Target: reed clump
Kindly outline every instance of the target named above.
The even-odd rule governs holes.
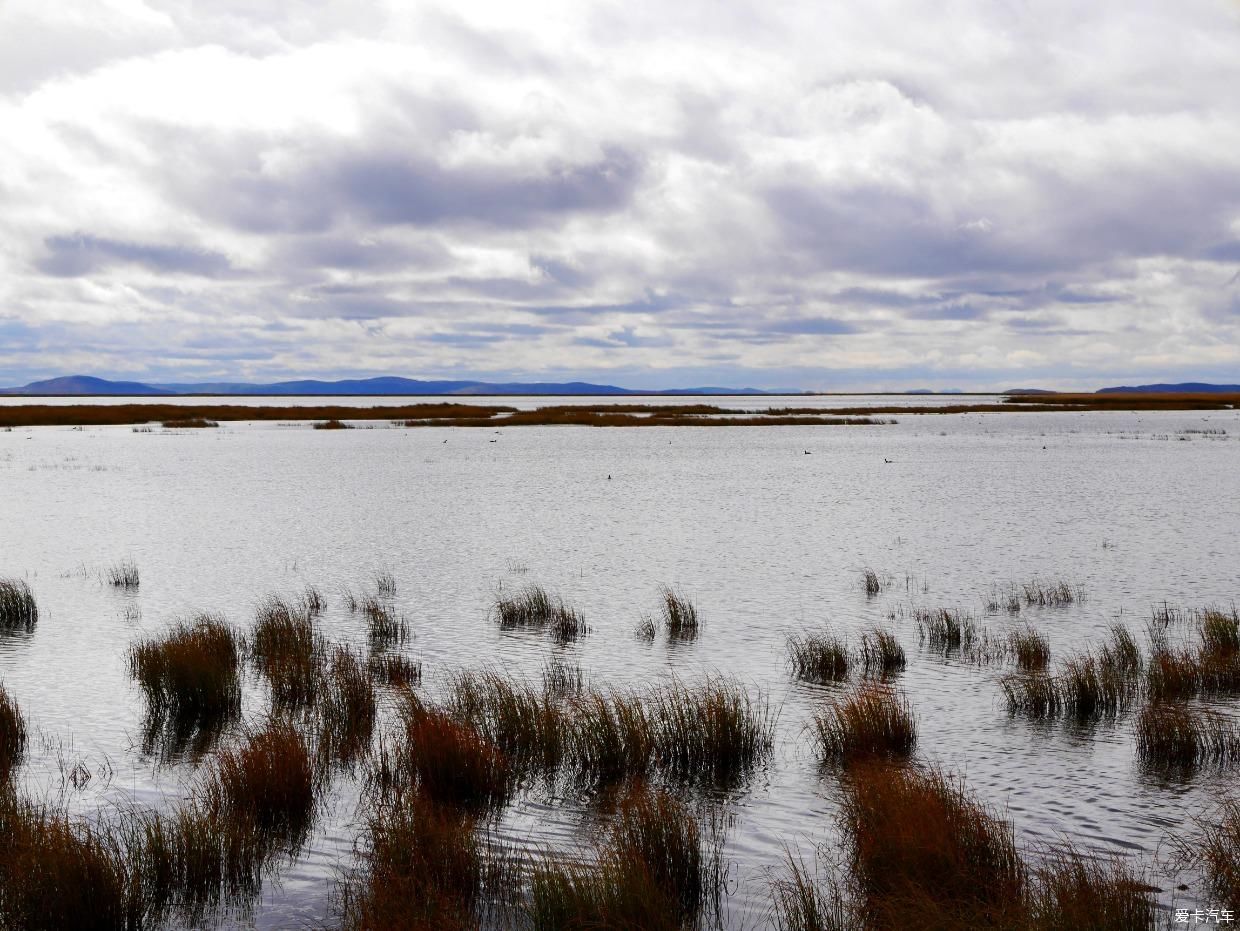
[[[377,712],[375,685],[367,665],[357,653],[346,647],[338,646],[333,649],[319,706],[320,752],[348,766],[368,751],[374,730]]]
[[[258,669],[268,682],[274,704],[281,706],[306,706],[316,700],[323,678],[325,643],[316,630],[310,611],[300,604],[292,604],[276,596],[269,596],[258,608],[254,630],[250,640],[252,657]]]
[[[1150,893],[1154,888],[1146,882],[1144,876],[1120,857],[1088,856],[1069,845],[1049,852],[1033,871],[1027,918],[1023,925],[1033,931],[1064,929],[1090,929],[1094,931],[1130,931],[1155,927],[1159,911],[1156,902]]]
[[[908,700],[887,686],[870,683],[862,686],[851,695],[831,701],[826,708],[814,716],[814,731],[820,758],[825,762],[849,762],[857,759],[878,757],[903,758],[912,753],[917,741],[916,723]]]
[[[1240,901],[1240,798],[1234,797],[1224,800],[1216,815],[1207,822],[1202,822],[1199,826],[1204,830],[1204,837],[1201,847],[1201,855],[1208,884],[1221,901],[1234,902]]]
[[[8,579],[0,579],[0,632],[32,631],[38,620],[38,607],[30,587],[24,580]]]
[[[893,633],[875,628],[864,634],[862,638],[860,656],[861,664],[866,675],[885,677],[902,671],[906,665],[905,651]]]
[[[557,693],[545,688],[540,691],[527,683],[511,680],[493,671],[459,673],[452,678],[449,690],[449,709],[454,717],[469,724],[490,743],[501,750],[520,773],[555,772],[565,760],[571,744],[571,722],[556,698],[569,693]]]
[[[398,614],[377,597],[368,595],[360,602],[360,609],[367,623],[368,635],[372,646],[387,647],[402,644],[409,636],[408,624],[404,617]]]
[[[422,667],[420,662],[398,654],[377,654],[371,656],[367,664],[370,675],[389,687],[406,688],[419,684],[422,679]]]
[[[241,696],[239,669],[242,643],[230,626],[219,616],[201,615],[191,622],[178,624],[165,634],[140,641],[131,648],[129,655],[130,674],[136,679],[146,698],[148,716],[145,729],[148,748],[157,743],[163,744],[165,756],[178,754],[191,741],[197,753],[203,751],[240,712]]]
[[[136,563],[130,559],[125,559],[109,568],[105,577],[110,586],[125,590],[134,590],[140,587],[140,574]]]
[[[1140,672],[1143,667],[1142,654],[1130,632],[1120,625],[1114,625],[1108,642],[1096,651],[1091,650],[1066,660],[1059,674],[1051,675],[1043,671],[1024,671],[1003,676],[1000,680],[1010,711],[1036,718],[1047,718],[1066,714],[1082,719],[1112,717],[1129,709],[1140,692]]]
[[[789,659],[796,677],[806,681],[821,683],[839,681],[847,678],[851,665],[851,657],[847,646],[842,638],[828,631],[804,633],[790,636],[787,643]]]
[[[850,931],[862,925],[839,882],[833,876],[824,881],[820,875],[812,874],[804,861],[788,853],[783,874],[770,881],[771,902],[770,922],[779,931]]]
[[[478,926],[477,906],[484,890],[484,859],[476,831],[476,816],[454,807],[438,805],[416,792],[382,805],[368,821],[358,852],[360,867],[340,889],[341,925],[347,931],[438,931],[465,931]]]
[[[129,853],[115,833],[68,816],[63,810],[25,800],[9,789],[0,789],[0,894],[0,927],[36,931],[58,931],[65,928],[107,931],[127,931],[152,925],[158,917],[143,898],[140,876],[130,865]]]
[[[1014,673],[1003,676],[999,680],[1008,704],[1009,711],[1026,715],[1032,718],[1040,719],[1057,716],[1062,711],[1062,702],[1056,679],[1044,671]]]
[[[375,574],[376,591],[381,597],[388,598],[394,598],[397,592],[397,584],[394,576],[390,571],[382,570]]]
[[[656,766],[663,772],[681,780],[726,784],[744,776],[767,757],[772,747],[774,723],[765,699],[760,696],[755,700],[738,682],[720,677],[712,677],[697,686],[672,685],[653,693],[649,700],[650,718],[654,724],[654,749]]]
[[[402,725],[399,737],[393,747],[382,747],[370,776],[370,788],[381,797],[400,797],[416,790],[434,802],[479,812],[505,804],[513,791],[516,773],[509,756],[474,727],[426,704],[412,692],[405,694],[401,711]]]
[[[1219,608],[1205,608],[1201,614],[1200,625],[1201,649],[1203,654],[1210,657],[1226,658],[1233,657],[1240,652],[1240,618],[1234,606],[1229,612]]]
[[[4,688],[0,684],[0,792],[4,792],[12,773],[21,763],[24,757],[28,737],[25,721],[19,707]]]
[[[849,769],[844,785],[843,824],[849,845],[852,877],[867,918],[877,928],[936,927],[935,917],[952,913],[958,922],[967,917],[983,927],[1018,927],[1015,921],[1004,922],[1019,915],[1028,880],[1027,871],[1016,849],[1012,826],[970,795],[962,783],[937,769],[922,770],[879,764],[865,764]]]
[[[502,630],[532,629],[549,631],[554,639],[560,643],[570,642],[590,632],[590,628],[581,614],[565,605],[561,599],[552,596],[540,586],[533,585],[523,589],[514,596],[497,598],[494,607],[494,613]]]
[[[353,429],[352,425],[335,418],[323,421],[315,422],[312,429],[319,430],[342,430]]]
[[[1083,586],[1063,580],[1048,581],[1036,578],[1022,585],[1022,592],[1025,604],[1029,606],[1052,607],[1066,606],[1085,599],[1085,591]]]
[[[294,849],[298,848],[307,835],[316,813],[316,782],[310,750],[293,725],[286,721],[272,721],[262,731],[252,734],[242,746],[220,752],[212,762],[203,794],[209,810],[225,814]]]
[[[978,634],[975,622],[968,614],[943,608],[929,610],[919,608],[913,615],[918,628],[920,641],[928,645],[930,649],[945,655],[963,650],[969,651],[977,644]]]
[[[1008,641],[1009,649],[1019,668],[1027,672],[1038,672],[1047,668],[1050,660],[1050,645],[1047,636],[1027,625],[1024,629],[1010,632]]]
[[[716,858],[712,857],[698,824],[684,804],[665,791],[639,789],[622,800],[595,863],[545,861],[534,868],[528,911],[532,926],[542,929],[624,928],[679,929],[696,926],[705,909],[718,903],[722,893],[722,879]]]
[[[868,597],[874,597],[880,594],[883,586],[879,577],[876,571],[870,568],[863,569],[862,578],[863,589]]]
[[[688,597],[668,586],[664,585],[660,589],[661,619],[669,640],[676,641],[686,641],[696,639],[701,628],[701,620],[696,607]]]
[[[239,679],[240,643],[235,631],[219,616],[201,615],[192,622],[177,624],[165,635],[140,641],[131,648],[129,658],[131,674],[138,680],[152,711],[205,715],[225,714],[238,710],[240,699]]]
[[[1206,763],[1227,764],[1240,761],[1240,727],[1224,715],[1180,702],[1154,702],[1145,706],[1138,717],[1136,729],[1138,755],[1143,762],[1152,766],[1189,768]]]
[[[585,685],[585,681],[580,665],[567,663],[557,659],[553,659],[544,665],[542,673],[543,690],[545,694],[554,698],[570,697],[581,694]]]

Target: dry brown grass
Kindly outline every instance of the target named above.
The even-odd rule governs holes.
[[[1038,672],[1046,669],[1050,660],[1050,646],[1048,638],[1040,632],[1028,626],[1021,630],[1013,631],[1009,634],[1009,649],[1020,669],[1029,672]]]
[[[907,757],[915,748],[917,737],[915,719],[907,699],[886,686],[871,683],[863,685],[852,694],[829,702],[826,708],[814,716],[814,729],[820,757],[825,762],[848,762],[863,758],[882,757],[898,758]]]
[[[411,691],[403,694],[401,733],[394,745],[382,747],[369,776],[371,794],[380,798],[405,796],[416,790],[431,801],[477,812],[499,807],[507,802],[515,786],[516,771],[508,755],[474,727],[426,704]]]
[[[28,737],[25,720],[17,704],[0,684],[0,792],[5,791],[4,786],[9,780],[13,771],[23,761]]]
[[[191,744],[197,754],[206,749],[222,729],[238,717],[241,703],[239,668],[242,645],[238,637],[221,617],[202,614],[191,622],[178,624],[162,636],[139,641],[129,650],[130,673],[138,682],[146,698],[148,713],[145,729],[148,751],[159,743],[166,757],[174,756]]]
[[[309,705],[317,699],[323,681],[326,644],[316,630],[311,612],[305,605],[290,602],[272,595],[259,605],[253,634],[250,639],[251,653],[255,665],[268,682],[274,704],[283,707],[297,707]]]
[[[961,782],[937,769],[921,770],[880,764],[866,764],[850,768],[845,779],[844,825],[850,849],[852,875],[866,914],[875,928],[927,927],[923,919],[952,911],[958,920],[970,920],[987,927],[1004,927],[1007,918],[1019,915],[1028,880],[1027,870],[1017,851],[1011,826],[969,794]]]
[[[358,654],[346,647],[336,646],[332,651],[319,707],[319,753],[348,767],[366,754],[369,749],[375,726],[377,707],[375,685],[367,665]]]
[[[437,805],[416,792],[380,806],[369,819],[359,851],[360,868],[340,887],[342,927],[349,931],[465,931],[478,926],[477,906],[483,891],[485,870],[475,815],[453,807]]]
[[[547,931],[597,929],[683,929],[697,926],[704,912],[717,909],[722,892],[722,877],[717,858],[712,857],[696,820],[682,803],[666,792],[638,789],[623,798],[595,862],[541,862],[534,867],[527,916],[533,927]]]
[[[203,792],[208,808],[256,828],[260,832],[295,850],[304,840],[313,822],[316,811],[316,781],[311,753],[304,740],[291,723],[273,720],[264,730],[251,734],[246,742],[238,748],[221,751],[211,763]]]
[[[860,661],[866,675],[884,677],[896,674],[906,667],[906,657],[905,652],[894,633],[875,628],[863,634],[861,645]]]

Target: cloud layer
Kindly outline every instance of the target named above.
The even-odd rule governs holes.
[[[603,380],[648,387],[716,383],[844,389],[935,387],[1081,386],[1187,377],[1240,381],[1240,2],[1233,0],[1026,3],[965,0],[948,4],[481,3],[279,3],[116,0],[51,4],[8,0],[0,17],[0,383],[74,371],[135,378],[197,380],[363,375]]]

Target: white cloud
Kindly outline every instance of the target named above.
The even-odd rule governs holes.
[[[967,0],[946,6],[597,3],[287,3],[272,11],[256,4],[122,1],[44,5],[9,0],[0,22],[0,382],[82,369],[162,378],[361,374],[383,370],[412,375],[575,376],[677,385],[710,373],[739,383],[833,387],[1006,386],[1012,378],[1049,384],[1236,375],[1240,337],[1240,117],[1239,4],[1218,1],[1016,5]]]

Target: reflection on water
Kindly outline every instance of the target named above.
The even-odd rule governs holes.
[[[335,433],[278,425],[228,424],[215,431],[133,433],[127,428],[0,432],[0,577],[24,577],[37,595],[41,614],[35,631],[0,635],[0,678],[42,736],[32,741],[25,772],[32,785],[62,786],[77,763],[92,776],[67,792],[79,809],[125,800],[157,805],[179,798],[194,771],[193,752],[175,752],[166,766],[127,667],[127,650],[136,639],[207,610],[248,628],[262,599],[273,592],[295,597],[314,584],[327,602],[320,625],[332,639],[364,649],[370,635],[365,616],[349,611],[345,591],[364,592],[385,572],[396,583],[389,607],[410,625],[407,640],[389,652],[422,662],[425,690],[439,695],[453,669],[491,666],[540,680],[549,661],[576,667],[593,684],[642,684],[726,672],[765,692],[779,715],[773,761],[735,795],[727,852],[737,865],[732,921],[753,923],[764,907],[764,868],[780,863],[785,842],[803,847],[835,838],[836,785],[817,768],[806,726],[815,707],[836,688],[794,682],[783,651],[788,634],[828,623],[855,643],[873,625],[893,629],[909,656],[899,680],[920,719],[920,756],[963,772],[981,798],[1006,812],[1026,845],[1070,836],[1084,847],[1130,853],[1149,863],[1170,834],[1183,831],[1218,798],[1228,774],[1208,767],[1180,778],[1146,771],[1135,761],[1132,714],[1086,724],[1040,723],[1008,715],[994,668],[920,646],[915,608],[963,609],[996,636],[1032,623],[1051,639],[1052,661],[1103,638],[1117,620],[1141,635],[1154,605],[1230,604],[1240,592],[1240,414],[1233,412],[901,416],[892,426],[621,430],[528,427],[493,436],[471,430],[381,428]],[[340,777],[315,838],[266,893],[253,921],[263,928],[317,921],[328,913],[328,883],[348,860],[354,835],[354,784]],[[496,829],[503,838],[530,849],[578,847],[589,840],[588,805],[533,795],[519,799]],[[539,583],[581,613],[591,632],[571,642],[497,624],[489,612],[497,597]],[[1080,584],[1086,596],[1069,604],[986,612],[994,593],[1037,578]],[[664,584],[690,599],[701,615],[693,640],[635,637],[641,617],[661,618]],[[141,569],[141,587],[128,592],[107,584],[108,569],[128,558]],[[242,700],[245,716],[261,714],[267,695],[251,681]],[[861,581],[867,566],[881,575],[882,591],[868,599]],[[193,738],[173,733],[171,744],[193,751]]]

